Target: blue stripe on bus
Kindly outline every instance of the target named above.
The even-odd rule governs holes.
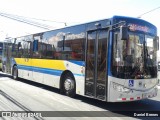
[[[45,68],[41,68],[37,67],[29,66],[18,65],[18,69],[26,70],[36,72],[47,74],[59,76],[61,75],[63,71],[62,70],[58,70]],[[73,75],[80,76],[85,76],[82,74],[76,74],[76,73]]]
[[[59,70],[50,69],[42,68],[32,67],[32,71],[34,72],[38,72],[52,75],[60,76],[61,75],[63,71]]]
[[[29,66],[18,65],[18,69],[26,70],[36,72],[48,74],[53,75],[60,76],[62,73],[62,71],[60,70],[49,69],[45,68],[41,68],[37,67]]]
[[[68,61],[70,62],[78,65],[83,66],[85,65],[85,62],[83,61],[69,60]]]

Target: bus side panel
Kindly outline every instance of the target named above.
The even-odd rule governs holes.
[[[32,72],[33,71],[21,69],[18,69],[18,77],[20,77],[28,80],[32,80],[33,79]]]
[[[29,80],[43,84],[57,88],[59,88],[59,84],[60,76],[51,75],[38,72],[31,71],[20,69],[18,69],[18,77],[23,78],[27,80]],[[30,74],[25,74],[25,73],[29,73]]]
[[[60,76],[51,75],[47,74],[43,74],[43,84],[47,85],[52,87],[59,88],[60,84],[59,86],[60,80]]]
[[[64,65],[65,65],[67,70],[71,71],[71,74],[72,72],[75,79],[76,85],[76,93],[82,95],[84,95],[84,91],[85,79],[85,74],[84,61],[80,61],[70,60],[68,61],[64,61]]]
[[[84,94],[85,84],[85,80],[84,82],[85,78],[84,76],[75,76],[76,82],[76,94],[83,95],[84,96],[85,92]]]
[[[55,60],[37,59],[29,59],[30,63],[29,62],[27,63],[24,62],[23,58],[17,58],[15,59],[18,66],[18,71],[19,77],[34,81],[40,83],[58,88],[59,88],[60,79],[61,75],[65,70],[70,70],[73,75],[75,79],[76,83],[76,93],[82,95],[84,95],[84,72],[85,74],[84,62],[82,61],[76,61],[72,60],[68,61],[62,60]]]
[[[59,88],[60,78],[60,76],[57,76],[43,73],[35,72],[33,70],[33,77],[34,75],[33,81],[43,84],[47,85],[52,87]]]
[[[66,69],[63,63],[63,61],[57,60],[53,60],[37,59],[29,59],[30,63],[29,62],[27,63],[24,62],[23,58],[17,58],[15,59],[18,66],[18,71],[19,77],[35,81],[35,82],[42,83],[47,85],[57,87],[58,89],[59,85],[60,76],[61,74],[63,72],[61,71]]]
[[[44,76],[43,73],[32,71],[33,80],[32,78],[32,80],[36,82],[41,83],[43,84],[43,80],[44,82],[43,77]]]

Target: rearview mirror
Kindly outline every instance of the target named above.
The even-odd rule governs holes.
[[[120,29],[120,39],[123,40],[127,40],[128,38],[128,27],[124,26],[121,26]]]

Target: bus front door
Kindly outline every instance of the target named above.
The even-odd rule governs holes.
[[[107,75],[106,77],[107,69],[107,58],[106,60],[107,52],[107,31],[106,29],[102,29],[100,30],[96,30],[88,31],[87,34],[87,41],[86,58],[86,70],[85,87],[85,95],[98,99],[105,100],[107,99],[107,87],[106,89],[107,83]]]

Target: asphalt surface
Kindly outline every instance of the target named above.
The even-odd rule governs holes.
[[[88,119],[86,120],[94,119],[92,120],[99,119],[103,119],[117,120],[140,119],[148,119],[146,120],[155,119],[160,119],[160,86],[159,87],[159,91],[157,96],[153,98],[144,100],[131,102],[115,103],[108,103],[77,95],[74,99],[60,94],[59,90],[54,88],[50,87],[23,79],[18,80],[14,80],[8,75],[0,73],[0,107],[1,115],[4,114],[0,119],[5,120],[32,120],[51,120],[55,119],[74,120]],[[159,115],[158,117],[144,117],[141,115],[150,113],[153,115]],[[13,115],[13,117],[4,116],[6,111]],[[37,115],[33,115],[32,112],[38,113]]]

